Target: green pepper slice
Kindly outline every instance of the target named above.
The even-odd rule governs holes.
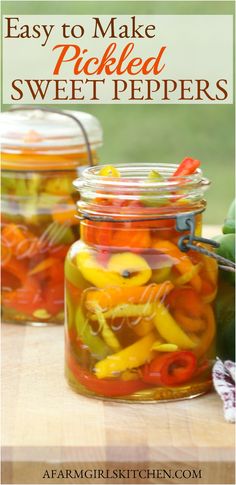
[[[104,358],[111,353],[110,349],[104,341],[98,336],[93,334],[92,329],[84,315],[82,309],[79,307],[76,312],[75,321],[76,330],[78,335],[82,341],[89,349],[91,353],[95,355],[98,359]]]

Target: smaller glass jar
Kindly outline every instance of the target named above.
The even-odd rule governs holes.
[[[72,182],[89,163],[84,134],[74,119],[62,116],[63,112],[50,112],[37,109],[26,109],[1,113],[2,175],[1,241],[2,253],[1,269],[2,273],[2,319],[6,322],[25,323],[40,325],[64,322],[64,258],[70,246],[79,236],[79,221],[76,217],[76,202],[79,198],[79,194],[73,187]],[[102,143],[102,131],[99,121],[88,113],[69,111],[67,113],[73,116],[81,122],[88,136],[94,165],[97,161],[97,149]]]
[[[186,215],[191,219],[197,236],[201,236],[202,214],[206,206],[203,195],[208,183],[199,169],[190,176],[172,177],[178,166],[168,164],[119,166],[115,168],[100,167],[86,169],[75,185],[82,196],[78,204],[81,217],[81,239],[72,245],[65,262],[66,296],[66,376],[69,383],[78,393],[88,396],[127,401],[154,401],[194,397],[211,389],[211,368],[215,353],[215,321],[213,305],[217,290],[217,264],[215,260],[192,250],[187,253],[180,251],[178,244],[181,236],[188,235],[190,231],[179,232],[176,228],[177,220]]]

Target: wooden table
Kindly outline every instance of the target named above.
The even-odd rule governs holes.
[[[195,399],[169,403],[147,404],[120,404],[84,398],[73,392],[68,386],[64,378],[63,361],[63,328],[58,326],[44,327],[34,327],[3,324],[2,338],[3,354],[2,388],[3,392],[2,407],[3,424],[2,483],[26,484],[57,483],[216,483],[224,484],[234,483],[233,465],[234,457],[234,427],[224,421],[222,404],[215,392]],[[113,469],[123,470],[134,469],[139,470],[140,474],[125,480],[124,476],[114,480],[108,477],[99,479],[82,477],[85,471],[102,469],[104,474],[107,468],[111,474]],[[198,477],[182,481],[174,475],[178,469],[177,475],[183,473],[188,477],[195,472]],[[147,470],[157,470],[154,477],[147,478]],[[57,478],[49,479],[52,475],[52,470],[56,470]],[[71,477],[66,478],[66,470],[71,470]],[[173,475],[172,479],[168,479],[166,472]],[[73,470],[77,470],[78,478]]]

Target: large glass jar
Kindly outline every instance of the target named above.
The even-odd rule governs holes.
[[[87,113],[71,111],[63,112],[75,117],[75,120],[56,112],[50,112],[37,109],[24,109],[19,111],[9,111],[1,114],[2,166],[2,222],[1,226],[2,240],[2,317],[4,322],[27,323],[38,325],[64,322],[64,258],[70,246],[79,236],[79,221],[76,217],[76,202],[80,196],[71,183],[88,164],[88,152],[92,157],[94,165],[97,160],[97,148],[101,145],[102,137],[101,127],[97,119]],[[83,129],[87,133],[90,151],[87,150]],[[77,124],[76,119],[82,124],[82,128]]]
[[[217,263],[212,259],[196,251],[182,252],[178,245],[180,238],[189,234],[190,229],[180,233],[180,226],[186,216],[191,222],[197,236],[201,236],[202,214],[206,206],[203,195],[208,183],[199,168],[193,175],[173,177],[177,165],[162,164],[92,168],[86,169],[75,185],[80,191],[81,199],[78,204],[81,217],[81,239],[72,245],[65,262],[66,296],[66,376],[69,383],[78,393],[88,396],[129,401],[154,401],[194,397],[211,389],[211,368],[215,353],[215,321],[213,305],[217,289]]]

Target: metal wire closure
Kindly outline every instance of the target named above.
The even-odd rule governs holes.
[[[160,215],[153,217],[147,217],[143,218],[137,217],[132,217],[130,218],[128,217],[124,219],[110,216],[101,216],[91,215],[89,214],[85,211],[81,211],[81,215],[76,217],[81,220],[87,220],[97,222],[110,222],[115,223],[138,222],[153,221],[171,219],[179,219],[179,216],[174,214],[168,215]],[[196,215],[201,213],[205,210],[204,208],[195,211],[190,214]],[[183,230],[187,230],[185,229],[180,229]]]
[[[235,272],[236,264],[230,260],[219,255],[196,243],[201,243],[210,245],[214,248],[220,247],[219,243],[212,239],[197,236],[194,234],[195,230],[195,216],[203,212],[205,209],[198,210],[183,214],[173,215],[165,215],[152,218],[128,218],[122,219],[115,217],[90,215],[83,211],[80,216],[76,216],[81,220],[85,220],[85,219],[96,222],[109,222],[116,223],[135,222],[154,221],[162,219],[176,219],[176,229],[178,232],[189,231],[189,233],[179,237],[178,244],[179,249],[183,252],[188,252],[189,250],[193,250],[204,255],[211,257],[218,262],[218,267],[226,271]]]
[[[236,264],[230,260],[219,255],[209,250],[204,247],[194,244],[199,242],[204,243],[216,248],[220,247],[220,243],[213,240],[197,236],[194,234],[195,228],[194,213],[190,213],[187,215],[181,215],[177,216],[176,223],[176,227],[177,231],[189,230],[191,232],[187,235],[184,235],[179,238],[178,242],[178,246],[181,251],[186,252],[190,250],[190,249],[202,254],[214,258],[218,263],[218,267],[226,271],[235,272]]]
[[[89,164],[92,168],[94,165],[92,152],[88,136],[86,131],[81,121],[77,119],[74,115],[60,111],[60,110],[43,107],[39,106],[31,107],[24,106],[22,107],[12,107],[8,110],[11,111],[33,111],[36,109],[38,109],[45,112],[58,114],[62,116],[64,116],[73,120],[81,130],[83,134],[87,151]]]

